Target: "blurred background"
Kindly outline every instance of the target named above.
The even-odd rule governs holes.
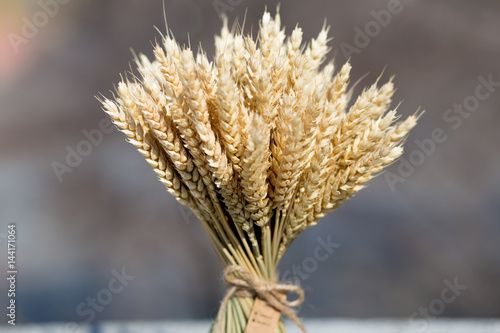
[[[111,96],[114,85],[131,66],[132,50],[152,56],[152,43],[165,31],[163,2],[169,27],[181,43],[201,44],[211,58],[213,54],[213,36],[221,28],[220,14],[225,11],[231,21],[246,17],[246,28],[255,32],[266,4],[273,15],[278,1],[220,0],[111,1],[51,0],[40,1],[1,0],[0,9],[0,262],[3,277],[7,271],[7,224],[17,225],[17,310],[18,322],[128,320],[214,318],[224,292],[220,264],[199,222],[168,194],[145,161],[117,130],[103,131],[101,121],[106,118],[95,95]],[[349,57],[353,67],[351,83],[368,73],[355,92],[372,83],[384,69],[383,81],[394,75],[397,89],[394,106],[401,101],[398,111],[404,118],[420,108],[427,110],[408,139],[404,156],[356,196],[296,240],[279,266],[282,277],[300,282],[308,297],[299,314],[304,317],[423,317],[420,308],[431,308],[430,317],[495,317],[500,315],[500,112],[500,1],[372,1],[281,1],[281,15],[288,34],[298,24],[303,28],[305,41],[316,36],[325,21],[331,26],[331,55],[339,66]],[[314,257],[315,249],[325,243],[335,243],[326,259]],[[0,278],[0,307],[5,309],[7,282]],[[74,157],[72,151],[84,151],[85,156]],[[92,143],[85,134],[94,133]]]

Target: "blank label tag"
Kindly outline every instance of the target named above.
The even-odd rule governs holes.
[[[256,298],[244,333],[276,333],[278,328],[279,321],[281,313],[270,306],[264,301],[258,298]]]

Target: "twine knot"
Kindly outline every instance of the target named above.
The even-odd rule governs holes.
[[[299,306],[304,300],[304,291],[297,285],[279,283],[265,280],[254,276],[245,268],[241,266],[232,265],[227,267],[224,272],[224,279],[227,284],[231,286],[222,301],[218,317],[220,325],[222,322],[223,314],[229,300],[232,296],[247,297],[258,297],[276,310],[290,318],[304,333],[307,331],[291,308]],[[297,294],[297,299],[290,301],[286,297],[289,292]]]

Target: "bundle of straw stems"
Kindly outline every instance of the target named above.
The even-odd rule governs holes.
[[[364,187],[365,183],[402,155],[402,143],[418,118],[417,113],[399,122],[395,110],[388,111],[394,91],[392,79],[380,86],[376,81],[351,102],[353,89],[349,86],[350,64],[346,63],[337,69],[332,62],[322,65],[328,52],[328,27],[323,27],[318,36],[305,45],[302,40],[302,30],[297,26],[287,38],[278,13],[273,17],[266,10],[259,25],[256,41],[236,25],[230,30],[225,18],[220,35],[215,37],[215,57],[211,62],[201,48],[195,55],[189,46],[180,46],[169,32],[154,49],[154,62],[143,55],[135,56],[139,74],[127,74],[118,85],[113,99],[101,98],[106,113],[153,168],[159,179],[180,203],[191,208],[205,229],[224,267],[241,267],[257,279],[275,283],[277,265],[286,250],[297,236]],[[235,293],[227,302],[212,328],[213,332],[244,332],[256,295],[239,296]],[[277,332],[286,332],[281,320]]]

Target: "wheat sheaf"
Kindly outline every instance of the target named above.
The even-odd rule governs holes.
[[[225,18],[220,35],[215,37],[215,56],[212,62],[201,49],[195,55],[189,46],[180,46],[169,32],[155,48],[153,62],[143,55],[135,58],[139,75],[130,75],[119,83],[114,99],[102,99],[105,112],[145,158],[167,189],[181,204],[189,206],[203,225],[226,271],[226,279],[231,287],[211,330],[215,332],[248,332],[247,322],[256,298],[263,299],[268,306],[290,317],[305,331],[290,307],[297,305],[277,296],[268,290],[302,292],[288,289],[276,281],[276,268],[283,254],[297,236],[364,187],[365,183],[403,154],[402,143],[419,118],[417,113],[400,122],[395,110],[390,109],[394,88],[392,79],[381,85],[376,82],[354,99],[349,83],[351,66],[348,62],[338,68],[331,62],[323,64],[328,51],[328,28],[324,27],[316,38],[304,45],[301,28],[296,27],[287,38],[278,13],[273,17],[266,10],[260,23],[256,40],[238,28],[229,29]],[[286,332],[281,319],[276,331]]]

